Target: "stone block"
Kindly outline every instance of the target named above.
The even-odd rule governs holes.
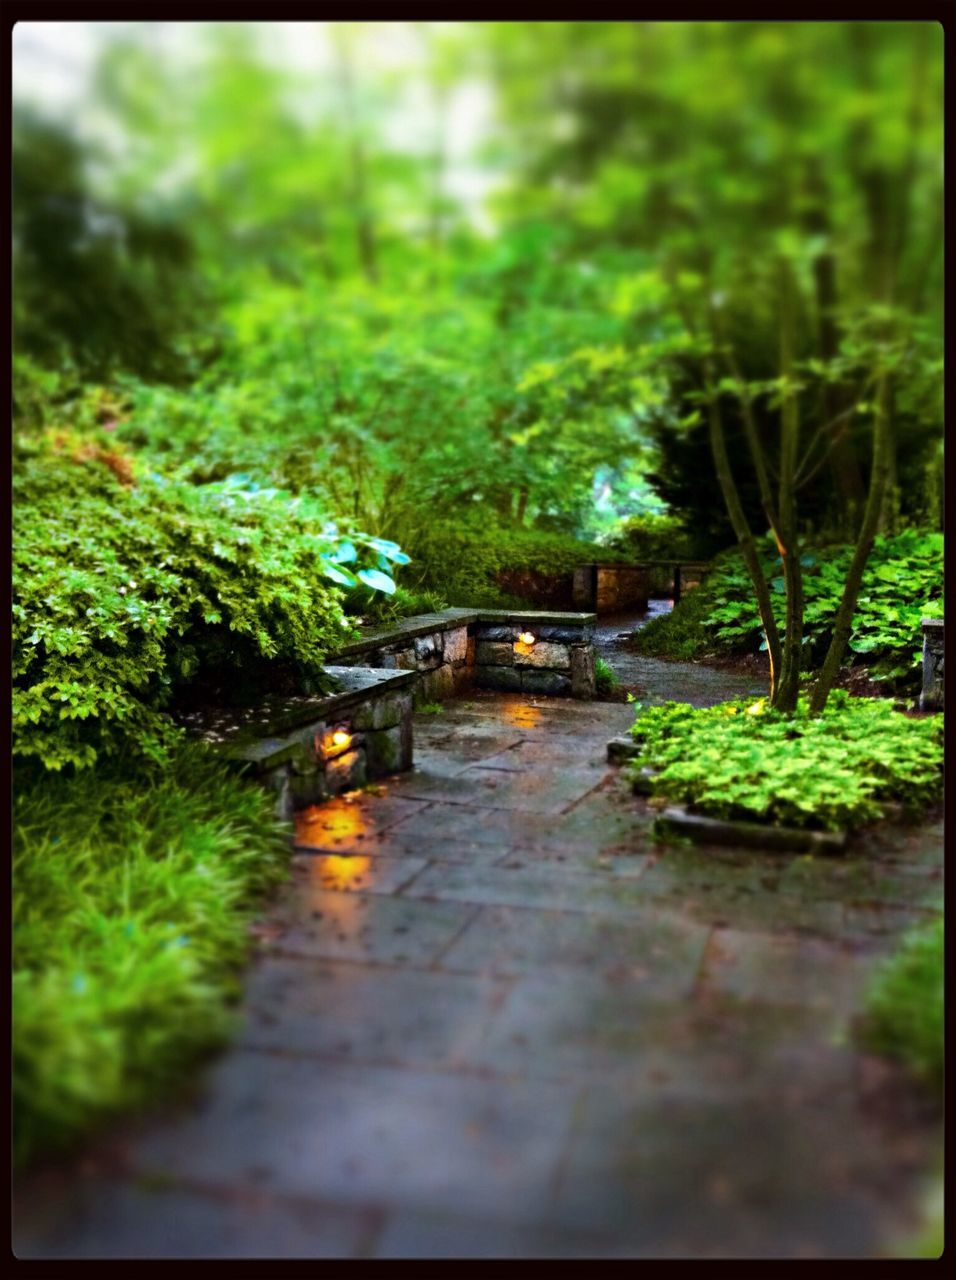
[[[412,706],[412,694],[403,692],[393,694],[364,703],[354,712],[353,723],[356,730],[378,730],[392,727],[401,723],[403,719],[411,714]]]
[[[407,722],[388,728],[371,731],[367,736],[365,746],[368,776],[374,778],[390,775],[410,768],[412,763],[412,726],[410,718]]]
[[[592,628],[589,624],[579,626],[543,626],[539,628],[531,628],[539,639],[564,644],[580,644],[590,641],[592,634]]]
[[[595,661],[593,647],[589,644],[574,646],[570,649],[571,658],[571,674],[572,696],[576,698],[585,699],[593,698],[596,691]]]
[[[420,670],[440,666],[443,659],[443,636],[441,632],[414,638],[414,650],[417,668]]]
[[[478,641],[510,642],[514,640],[521,629],[510,625],[478,624],[475,630],[475,636]]]
[[[477,665],[509,666],[514,665],[515,659],[514,649],[511,643],[501,643],[478,640],[476,647],[475,661]]]
[[[474,668],[474,679],[477,687],[507,691],[518,691],[521,687],[521,676],[518,670],[513,667],[505,666],[483,666],[479,665]]]
[[[454,691],[456,695],[465,693],[471,690],[475,683],[474,666],[463,664],[452,667]]]
[[[609,740],[607,744],[607,758],[609,763],[616,764],[621,764],[638,756],[641,749],[629,735],[622,735]]]
[[[444,662],[456,665],[464,664],[467,660],[468,640],[467,627],[459,627],[444,633]]]
[[[521,689],[526,692],[554,696],[568,696],[571,692],[571,682],[568,677],[555,671],[533,668],[526,668],[521,671]]]
[[[450,664],[444,664],[432,670],[423,672],[418,689],[417,702],[440,702],[453,695],[454,689],[454,681],[453,670]]]
[[[516,650],[514,658],[515,665],[566,671],[571,670],[571,658],[570,651],[567,645],[553,643],[545,641],[539,641],[524,651]]]
[[[276,815],[282,820],[290,820],[294,813],[294,805],[291,788],[291,777],[288,765],[283,765],[267,771],[262,778],[263,785],[269,790],[273,791],[276,797],[275,808]]]
[[[330,794],[336,794],[363,786],[367,779],[366,756],[363,747],[350,751],[327,762],[325,774]]]
[[[325,801],[329,795],[328,784],[325,771],[319,768],[314,768],[312,772],[299,775],[292,773],[288,779],[288,792],[293,810],[298,810]]]
[[[923,619],[922,689],[919,701],[920,709],[924,711],[942,711],[944,704],[944,619]]]

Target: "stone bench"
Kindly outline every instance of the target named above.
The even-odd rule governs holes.
[[[360,661],[375,667],[415,671],[419,675],[415,702],[439,701],[473,687],[583,698],[594,697],[593,613],[551,612],[536,610],[472,610],[452,608],[440,612],[407,618],[391,626],[373,628],[338,650],[337,661],[346,665]]]
[[[267,699],[252,709],[210,709],[181,716],[185,728],[209,744],[222,758],[257,779],[276,793],[278,814],[287,818],[299,809],[411,767],[413,756],[412,720],[415,671],[351,666],[329,666],[324,669],[335,689],[324,695]]]

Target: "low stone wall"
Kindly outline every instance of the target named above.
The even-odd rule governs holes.
[[[593,614],[489,611],[482,613],[473,627],[475,646],[474,680],[478,687],[483,688],[590,699],[595,693],[594,653],[592,640]]]
[[[578,608],[592,609],[599,613],[613,613],[647,606],[650,592],[650,572],[645,567],[619,564],[593,564],[580,566],[574,571],[573,590],[573,601]]]
[[[336,658],[345,665],[360,661],[379,668],[396,668],[419,672],[419,681],[415,691],[416,704],[440,700],[464,692],[474,684],[482,688],[588,698],[594,695],[593,614],[563,612],[449,609],[441,612],[405,619],[389,627],[374,628],[342,648]]]
[[[336,655],[339,662],[347,666],[357,663],[380,669],[397,669],[418,672],[420,677],[415,689],[416,703],[441,701],[470,687],[474,662],[474,644],[468,628],[479,618],[476,610],[448,609],[434,614],[425,614],[402,620],[390,626],[370,629],[361,638],[346,645]]]
[[[337,688],[327,695],[268,700],[247,711],[212,709],[183,716],[185,727],[211,745],[223,758],[253,776],[276,793],[277,812],[287,818],[295,811],[366,783],[411,768],[413,756],[412,721],[415,671],[330,666],[325,669]]]
[[[943,711],[944,702],[944,619],[923,619],[922,689],[919,701],[920,709],[926,711]]]

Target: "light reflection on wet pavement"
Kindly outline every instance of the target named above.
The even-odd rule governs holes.
[[[478,693],[416,720],[416,768],[377,790],[341,798],[300,815],[291,878],[261,928],[236,1044],[205,1072],[197,1099],[120,1134],[79,1168],[45,1172],[19,1191],[16,1250],[20,1256],[873,1257],[913,1224],[920,1175],[940,1155],[940,1120],[892,1067],[855,1050],[850,1027],[875,964],[907,926],[934,915],[942,900],[941,825],[884,831],[840,862],[655,844],[650,810],[605,762],[605,744],[634,718],[628,705]],[[626,615],[598,627],[598,650],[647,701],[675,697],[703,703],[765,692],[751,677],[634,656],[616,638],[648,615]]]

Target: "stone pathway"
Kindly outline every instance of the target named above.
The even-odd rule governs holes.
[[[377,791],[339,799],[301,816],[291,879],[265,920],[260,955],[248,974],[242,1030],[235,1045],[204,1073],[192,1101],[118,1135],[75,1168],[41,1174],[17,1195],[14,1246],[19,1256],[250,1257],[876,1256],[911,1220],[920,1175],[940,1152],[939,1121],[885,1064],[857,1053],[848,1033],[869,973],[903,928],[937,910],[942,894],[941,826],[882,834],[845,860],[831,861],[656,845],[649,836],[651,813],[604,762],[604,743],[633,720],[630,707],[484,694],[416,719],[416,770]],[[640,680],[649,699],[684,696],[701,703],[759,690],[750,679],[644,658],[628,669],[613,640],[634,618],[602,626],[598,642],[627,682]]]

